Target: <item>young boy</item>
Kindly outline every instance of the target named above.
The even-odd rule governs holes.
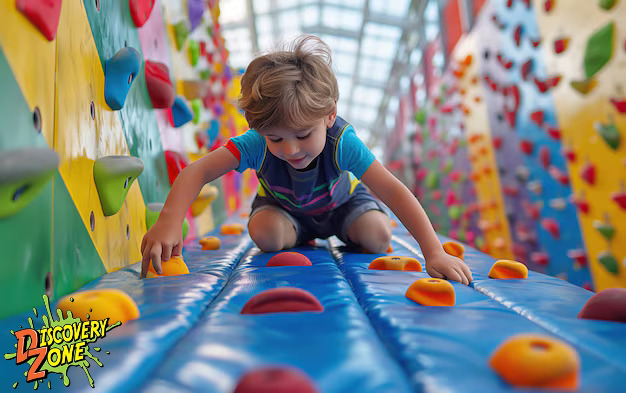
[[[319,38],[309,36],[298,39],[291,50],[274,52],[257,58],[251,62],[241,80],[241,95],[239,102],[251,129],[187,167],[177,176],[157,221],[144,236],[142,244],[142,278],[146,274],[151,260],[156,271],[161,273],[161,262],[182,252],[182,224],[185,213],[204,185],[232,170],[243,171],[249,168],[255,169],[261,186],[253,202],[248,227],[251,238],[262,251],[273,252],[293,247],[314,239],[336,235],[347,244],[360,246],[373,253],[384,253],[391,240],[390,222],[381,204],[369,194],[358,178],[390,208],[419,243],[425,258],[427,272],[433,277],[450,279],[467,284],[473,279],[470,270],[461,260],[445,253],[424,210],[410,191],[380,164],[357,136],[352,126],[336,115],[336,103],[338,99],[338,86],[331,68],[330,50]]]

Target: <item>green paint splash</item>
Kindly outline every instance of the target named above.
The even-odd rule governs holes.
[[[88,344],[84,346],[84,360],[76,361],[54,367],[48,363],[47,358],[41,366],[40,370],[59,374],[65,386],[70,386],[70,381],[67,375],[67,370],[72,366],[81,367],[84,371],[89,381],[90,386],[94,388],[94,382],[88,370],[90,366],[87,358],[92,359],[98,366],[103,367],[103,365],[97,357],[90,353]],[[44,323],[44,327],[48,329],[52,329],[57,326],[61,326],[82,322],[80,318],[73,317],[71,310],[67,312],[67,318],[63,318],[63,312],[57,308],[56,312],[59,320],[54,320],[51,309],[48,296],[44,294],[43,298],[47,313],[47,315],[42,315],[41,317]],[[85,340],[75,340],[58,344],[53,342],[49,345],[49,349],[57,348],[62,351],[64,346],[71,346],[83,341],[87,344],[95,342],[99,337]],[[121,325],[121,322],[118,322],[106,327],[105,330],[107,332]],[[7,361],[16,357],[16,352],[12,353],[5,353],[4,357]],[[32,318],[29,316],[28,321],[31,329],[35,329]],[[26,348],[30,348],[30,338],[27,337]],[[35,381],[33,388],[37,389],[40,381]],[[28,359],[29,366],[34,362],[35,358]],[[17,388],[18,382],[14,382],[13,388]],[[34,307],[33,311],[36,317],[38,313]],[[100,351],[100,347],[95,347],[94,351]],[[15,335],[15,331],[11,330],[11,334]],[[51,389],[50,380],[47,385]],[[25,377],[28,371],[24,372]],[[44,380],[41,380],[42,385]]]

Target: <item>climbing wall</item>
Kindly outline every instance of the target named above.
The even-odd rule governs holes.
[[[49,2],[39,4],[1,0],[0,67],[2,111],[7,121],[0,131],[0,185],[5,202],[0,210],[0,232],[8,243],[7,272],[0,281],[3,296],[16,296],[17,300],[0,307],[0,316],[10,315],[40,303],[41,295],[46,293],[53,299],[66,294],[109,271],[114,271],[140,260],[141,238],[155,221],[173,180],[183,167],[243,130],[242,115],[234,109],[231,69],[225,65],[229,56],[219,29],[219,8],[215,2],[192,1],[186,2],[121,1]],[[243,178],[239,175],[205,186],[187,215],[183,232],[190,239],[205,234],[250,195],[241,196]]]

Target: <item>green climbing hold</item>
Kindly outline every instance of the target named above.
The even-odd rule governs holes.
[[[458,230],[457,237],[458,237],[457,240],[459,240],[461,242],[466,242],[467,240],[466,231],[464,230],[460,230],[459,232]]]
[[[613,150],[617,150],[620,144],[620,133],[613,121],[609,124],[596,123],[594,126],[596,130],[601,136],[604,140]]]
[[[200,55],[200,49],[198,41],[190,39],[189,41],[188,48],[190,60],[190,64],[194,67],[198,64],[198,60]]]
[[[203,80],[208,80],[211,74],[211,71],[207,69],[208,70],[204,70],[200,71],[200,78]]]
[[[448,173],[452,170],[454,163],[451,157],[446,160],[445,166],[444,164],[443,172],[447,174]]]
[[[426,113],[424,109],[420,109],[416,112],[415,117],[415,121],[419,124],[423,126],[425,125],[426,121]]]
[[[587,79],[590,78],[598,72],[611,58],[613,54],[614,39],[614,23],[611,22],[593,34],[589,39],[586,46],[584,58],[584,68]]]
[[[448,214],[449,218],[453,220],[457,220],[460,218],[461,214],[461,209],[459,205],[452,205],[448,210]]]
[[[116,214],[121,208],[131,186],[135,179],[142,173],[144,168],[143,163],[138,157],[130,156],[106,156],[95,161],[93,169],[93,174],[95,183],[104,215],[109,216]]]
[[[612,9],[617,2],[617,0],[600,0],[599,3],[599,5],[602,9],[607,10],[607,11]]]
[[[15,214],[32,202],[54,174],[59,164],[59,158],[57,153],[47,148],[27,148],[5,151],[0,154],[0,218],[6,217]]]
[[[606,269],[606,270],[615,275],[619,273],[618,267],[618,263],[615,257],[608,251],[604,251],[599,253],[597,258],[599,263],[603,265]]]
[[[481,249],[484,245],[485,243],[484,238],[479,236],[475,240],[475,244],[476,248]]]
[[[185,239],[188,233],[189,229],[189,224],[187,218],[185,218],[183,222],[182,229],[182,236],[183,240]]]
[[[610,241],[613,237],[615,233],[615,228],[610,224],[605,222],[597,221],[597,220],[593,222],[593,227],[608,241]]]
[[[193,114],[193,118],[192,120],[194,124],[198,124],[200,120],[201,112],[203,106],[202,101],[201,99],[195,99],[191,101],[191,105]]]
[[[439,186],[439,177],[437,173],[430,171],[432,172],[429,172],[425,180],[425,183],[428,188],[433,189]]]
[[[184,20],[174,25],[174,32],[177,50],[181,50],[189,34],[189,30]]]

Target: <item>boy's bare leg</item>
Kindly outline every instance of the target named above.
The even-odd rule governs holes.
[[[254,214],[250,219],[248,223],[248,228],[250,236],[259,249],[265,252],[275,252],[287,248],[291,248],[295,246],[296,240],[296,232],[292,223],[281,213],[270,209],[265,209]]]
[[[347,232],[349,239],[363,247],[371,253],[385,253],[391,241],[391,225],[388,216],[377,210],[370,210],[359,216],[350,226]]]

